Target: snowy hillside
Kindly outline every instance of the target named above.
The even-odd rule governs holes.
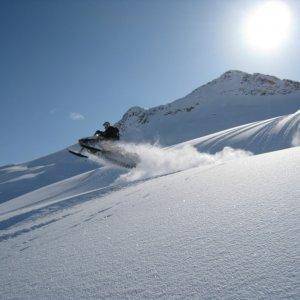
[[[299,213],[297,201],[300,197],[299,181],[300,177],[300,147],[231,161],[201,166],[181,172],[144,181],[124,183],[82,193],[77,185],[69,186],[69,191],[74,189],[74,196],[63,195],[50,203],[42,202],[0,216],[0,269],[0,283],[1,297],[6,299],[19,298],[134,298],[184,298],[221,299],[286,298],[297,299],[300,295],[297,289],[297,232],[299,228]],[[92,182],[87,179],[92,171],[75,179],[83,186]],[[56,191],[64,190],[66,182],[56,183]],[[17,209],[14,204],[10,209]]]
[[[118,124],[122,130],[123,138],[117,145],[125,151],[139,156],[139,162],[135,169],[127,169],[99,159],[86,159],[73,156],[66,149],[26,163],[0,167],[0,299],[79,299],[94,298],[131,299],[152,298],[249,299],[299,299],[296,258],[299,251],[297,240],[299,229],[300,167],[300,83],[259,74],[250,75],[239,71],[229,71],[183,98],[166,105],[146,110],[139,108],[131,108]],[[161,145],[139,142],[160,140]]]
[[[4,203],[1,207],[2,211],[6,211],[6,201],[14,199],[8,203],[17,203],[23,207],[32,202],[44,200],[43,195],[47,198],[55,199],[57,193],[59,197],[73,195],[74,191],[73,187],[76,186],[76,192],[81,193],[93,188],[97,189],[112,183],[122,173],[126,173],[126,169],[120,169],[116,172],[104,166],[103,162],[97,162],[72,156],[66,149],[51,155],[23,164],[0,168],[0,203]],[[212,134],[166,148],[167,154],[159,147],[144,145],[133,145],[127,144],[123,145],[129,152],[138,153],[142,161],[141,167],[149,168],[155,164],[155,172],[162,169],[167,164],[171,164],[180,157],[183,161],[180,167],[170,168],[174,171],[187,168],[198,164],[198,154],[190,151],[180,150],[186,146],[195,146],[200,152],[215,153],[221,151],[226,147],[245,150],[256,154],[283,149],[300,145],[300,110],[295,113],[266,120],[255,122]],[[58,181],[60,189],[55,188]],[[178,153],[172,150],[179,149]]]
[[[144,109],[139,107],[134,107],[128,110],[117,124],[121,130],[124,139],[132,141],[158,141],[163,145],[170,145],[192,139],[212,133],[245,124],[295,112],[300,108],[300,83],[289,80],[281,80],[275,77],[261,74],[250,74],[239,71],[228,71],[218,78],[195,90],[185,97],[168,104],[148,109]]]
[[[300,110],[293,114],[277,117],[270,119],[256,122],[232,128],[183,143],[176,146],[177,147],[181,147],[185,145],[194,145],[199,151],[204,152],[215,153],[222,150],[225,147],[231,147],[237,149],[243,149],[256,154],[279,150],[288,148],[292,146],[300,146]]]
[[[73,156],[66,150],[62,150],[44,157],[25,163],[17,165],[13,165],[0,167],[0,204],[3,202],[29,192],[50,184],[99,167],[99,165],[94,163],[93,161],[79,160]]]

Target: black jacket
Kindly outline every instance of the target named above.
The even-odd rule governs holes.
[[[100,131],[95,131],[97,132],[94,134],[98,134],[100,135],[106,139],[115,140],[119,140],[119,131],[117,127],[109,126],[104,132]]]

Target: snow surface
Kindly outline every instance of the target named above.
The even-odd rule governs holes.
[[[65,179],[99,167],[99,164],[89,160],[80,160],[74,156],[70,155],[67,150],[62,150],[44,157],[22,164],[18,165],[0,167],[0,204],[8,200],[45,186]],[[15,181],[19,181],[17,185]]]
[[[298,111],[292,114],[281,116],[266,120],[256,122],[232,128],[183,143],[176,146],[177,147],[182,147],[185,145],[195,146],[199,151],[213,153],[220,151],[225,147],[229,147],[247,150],[256,154],[279,150],[300,145],[300,109]]]
[[[299,298],[297,264],[299,224],[300,172],[300,147],[216,164],[198,167],[153,179],[110,187],[62,198],[54,203],[11,216],[5,214],[0,216],[1,242],[0,257],[1,261],[0,284],[1,296],[6,299],[15,298],[136,298],[187,298],[194,297],[206,299],[219,298],[243,299],[264,298]],[[77,176],[77,181],[81,182],[82,178]]]

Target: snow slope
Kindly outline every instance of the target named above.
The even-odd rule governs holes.
[[[201,86],[185,97],[168,104],[148,109],[144,109],[139,107],[134,107],[128,110],[117,124],[121,130],[123,138],[130,141],[158,141],[163,145],[171,145],[203,136],[209,134],[241,125],[253,122],[293,113],[300,108],[300,83],[289,80],[281,80],[273,76],[265,75],[256,73],[252,75],[241,71],[228,71],[216,79],[203,86]]]
[[[4,202],[47,185],[57,182],[99,167],[100,165],[90,160],[80,160],[74,156],[70,155],[68,151],[65,149],[49,155],[23,164],[6,166],[0,167],[0,204]]]
[[[89,191],[69,197],[63,196],[40,209],[33,207],[0,216],[0,285],[1,297],[6,299],[19,298],[118,298],[187,298],[216,299],[299,298],[297,264],[299,223],[300,173],[300,147],[289,149],[217,164],[197,167],[184,171],[143,181]],[[56,185],[57,190],[64,190],[64,181]],[[84,185],[83,177],[77,176],[77,181]],[[92,182],[87,180],[87,186]]]
[[[15,207],[20,208],[38,202],[44,202],[47,198],[56,199],[56,194],[60,197],[73,195],[77,193],[81,193],[91,189],[101,188],[113,183],[120,175],[126,173],[126,169],[105,167],[103,164],[84,159],[80,159],[71,155],[64,150],[25,164],[11,166],[0,169],[0,193],[1,213],[11,209],[12,203],[16,203]],[[172,150],[182,149],[186,146],[193,146],[201,152],[215,153],[221,151],[228,146],[235,149],[243,149],[256,154],[288,148],[296,145],[300,135],[300,110],[295,113],[266,120],[255,122],[212,134],[166,148],[169,154],[164,154],[162,149],[158,147],[148,147],[144,145],[136,146],[124,145],[129,151],[138,152],[142,160],[142,165],[138,167],[151,176],[151,166],[155,166],[154,173],[160,175],[159,168],[164,172],[165,165],[171,166],[170,172],[201,164],[204,159],[189,149],[176,152]],[[182,159],[181,166],[172,168],[173,163]],[[3,202],[11,200],[7,205]],[[64,180],[62,185],[61,180]]]
[[[185,145],[194,145],[199,151],[204,152],[215,153],[220,151],[225,147],[231,147],[237,149],[243,149],[256,154],[285,149],[294,146],[300,146],[300,141],[297,142],[297,137],[300,136],[300,110],[293,114],[285,115],[266,120],[256,122],[236,127],[182,143],[175,147],[182,147]]]

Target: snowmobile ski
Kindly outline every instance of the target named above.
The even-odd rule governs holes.
[[[69,152],[74,155],[80,157],[84,158],[88,158],[89,157],[78,152],[74,151],[70,149],[68,149]]]
[[[100,149],[90,145],[84,143],[80,143],[81,146],[86,149],[92,152],[92,153],[95,152],[93,153],[100,152],[104,153],[108,152],[106,153],[110,152],[108,150]]]

